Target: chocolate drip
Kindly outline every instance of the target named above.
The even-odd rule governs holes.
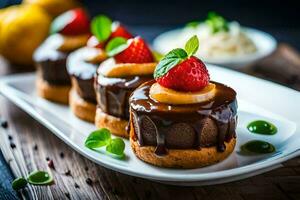
[[[56,34],[52,35],[45,40],[42,45],[38,47],[33,56],[34,61],[35,61],[38,72],[44,80],[51,84],[56,85],[70,85],[71,83],[66,67],[66,61],[68,54],[68,53],[57,50],[63,41],[62,37],[60,35]]]
[[[217,83],[215,83],[217,87],[217,92],[215,96],[211,101],[202,103],[187,105],[169,105],[158,102],[149,97],[149,90],[154,81],[150,81],[145,84],[134,92],[130,98],[130,102],[134,132],[141,146],[156,146],[156,154],[161,155],[167,153],[167,149],[199,149],[203,147],[217,146],[217,150],[223,152],[226,147],[224,143],[226,141],[230,141],[231,138],[235,137],[236,119],[237,110],[236,93],[230,88],[224,85]]]
[[[97,68],[100,64],[93,64],[86,61],[88,59],[98,55],[99,51],[98,49],[85,47],[77,50],[69,55],[67,61],[67,68],[68,72],[72,78],[72,84],[79,96],[85,100],[89,102],[97,104],[96,103],[96,96],[94,86],[94,78],[96,74]]]
[[[122,78],[114,78],[106,77],[99,74],[96,81],[96,93],[98,106],[106,113],[120,118],[128,120],[129,118],[129,98],[131,94],[137,87],[143,83],[152,79],[152,76],[138,76]]]

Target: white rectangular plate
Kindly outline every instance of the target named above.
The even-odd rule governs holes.
[[[207,167],[202,168],[185,170],[179,169],[168,169],[156,167],[145,163],[136,158],[132,152],[128,141],[125,141],[126,145],[125,153],[127,158],[123,160],[114,159],[102,152],[97,152],[87,149],[84,145],[85,139],[89,133],[95,129],[94,125],[80,120],[73,115],[67,106],[59,105],[43,99],[37,96],[35,92],[35,74],[31,73],[25,74],[13,75],[1,78],[0,83],[0,90],[2,94],[8,98],[25,111],[48,128],[62,140],[82,155],[104,167],[123,173],[156,181],[179,185],[202,185],[222,183],[241,179],[262,173],[280,166],[280,163],[287,160],[300,155],[300,133],[299,129],[300,123],[300,93],[291,89],[266,81],[216,66],[208,65],[212,80],[224,83],[230,86],[236,90],[238,95],[238,103],[239,107],[238,112],[239,120],[237,130],[237,137],[238,141],[235,150],[229,158],[217,164]],[[276,149],[276,153],[257,156],[247,156],[239,154],[241,144],[253,139],[258,139],[267,141],[275,145]],[[247,131],[246,126],[249,122],[258,119],[263,119],[274,123],[278,129],[278,133],[273,136],[263,136],[251,133]]]

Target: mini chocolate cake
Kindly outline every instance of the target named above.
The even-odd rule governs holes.
[[[97,100],[97,107],[95,121],[96,127],[109,129],[115,135],[128,138],[129,134],[128,132],[129,108],[129,98],[132,92],[143,83],[152,79],[152,75],[156,65],[157,64],[151,50],[146,43],[141,37],[138,36],[127,40],[120,38],[115,38],[108,42],[106,51],[110,58],[103,62],[101,64],[98,69],[97,78],[95,85]]]
[[[236,137],[237,109],[236,92],[229,87],[219,83],[213,82],[216,86],[216,93],[214,97],[206,102],[191,104],[174,105],[159,102],[149,97],[149,92],[150,88],[156,81],[149,81],[141,86],[133,92],[130,98],[130,141],[134,152],[141,160],[159,166],[177,168],[192,168],[206,166],[220,161],[226,158],[234,149]]]
[[[36,86],[38,95],[46,99],[60,103],[67,104],[71,83],[69,75],[66,68],[66,60],[69,53],[85,45],[89,37],[89,29],[90,25],[89,18],[84,9],[80,8],[76,8],[61,14],[53,20],[50,29],[51,34],[36,50],[33,56],[38,72]]]
[[[64,39],[62,35],[58,34],[54,34],[47,38],[44,42],[35,52],[33,56],[37,69],[37,91],[40,96],[49,100],[61,103],[68,104],[68,97],[71,86],[71,81],[68,73],[66,67],[66,61],[70,51],[64,51],[60,50],[61,45],[64,43]]]
[[[88,61],[88,60],[97,56],[103,51],[96,48],[87,47],[79,49],[74,52],[70,54],[67,60],[67,67],[72,83],[72,88],[70,93],[69,100],[71,108],[75,115],[82,119],[87,121],[94,122],[96,109],[96,96],[94,86],[94,78],[96,74],[97,68],[100,64],[93,63]]]
[[[153,79],[151,75],[149,76],[133,76],[129,77],[117,78],[106,77],[100,74],[98,74],[95,87],[96,91],[98,105],[96,117],[96,126],[101,127],[104,125],[110,129],[114,133],[119,136],[128,137],[128,132],[127,134],[126,128],[128,124],[129,116],[129,98],[132,92],[140,85],[145,82]]]

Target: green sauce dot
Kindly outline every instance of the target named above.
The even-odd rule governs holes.
[[[257,120],[248,124],[247,128],[250,132],[258,134],[267,135],[273,135],[277,133],[277,127],[271,123],[263,120]]]
[[[24,186],[25,188],[27,184],[27,180],[25,178],[21,177],[20,178],[16,178],[12,183],[12,188],[15,190],[19,190],[24,188]]]
[[[31,173],[30,174],[28,178],[28,182],[31,184],[36,185],[49,185],[53,183],[53,179],[51,175],[47,172],[43,171],[35,171]]]
[[[258,140],[252,140],[254,141],[250,141],[241,146],[241,150],[243,153],[254,154],[263,154],[275,152],[276,149],[275,148],[273,145],[267,142]]]

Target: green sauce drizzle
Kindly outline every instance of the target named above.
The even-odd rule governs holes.
[[[273,145],[267,142],[258,140],[253,140],[251,141],[250,141],[241,146],[241,149],[242,153],[251,154],[265,154],[275,152],[276,149],[275,148]]]
[[[30,184],[37,185],[49,185],[53,183],[53,178],[48,172],[42,171],[35,171],[31,173],[30,173],[28,177],[28,181]]]
[[[277,133],[277,127],[271,123],[263,120],[257,120],[248,124],[247,128],[250,132],[258,134],[267,135],[273,135]]]

